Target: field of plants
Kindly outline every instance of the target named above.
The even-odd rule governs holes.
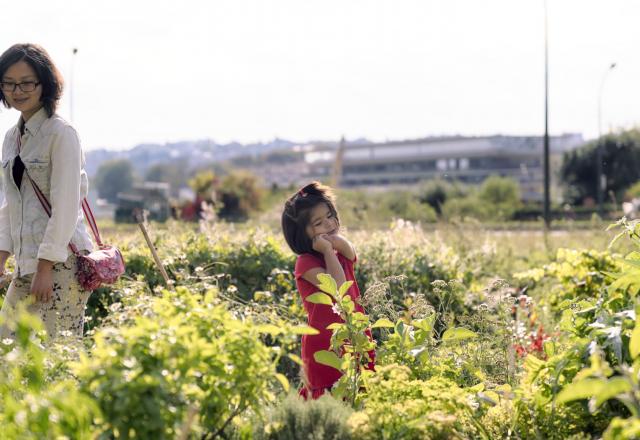
[[[83,340],[62,339],[47,341],[39,321],[23,313],[16,323],[17,339],[0,341],[0,432],[3,439],[49,438],[238,439],[640,439],[640,326],[636,326],[636,296],[640,288],[640,226],[623,220],[606,232],[606,225],[574,231],[490,231],[477,224],[435,226],[427,230],[401,219],[382,229],[347,231],[359,254],[356,272],[367,316],[354,312],[353,302],[327,277],[313,301],[333,303],[346,322],[334,326],[333,351],[318,353],[318,360],[344,372],[332,395],[307,403],[296,397],[300,381],[300,336],[310,332],[292,274],[295,258],[268,220],[239,224],[218,223],[149,225],[153,240],[172,280],[166,287],[136,226],[106,226],[107,241],[117,243],[124,251],[128,274],[112,288],[101,288],[92,295],[87,312],[87,334]],[[377,371],[359,368],[372,344],[363,334],[368,327],[374,331]]]

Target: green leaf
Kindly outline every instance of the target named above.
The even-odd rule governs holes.
[[[302,325],[300,326],[295,326],[290,330],[294,333],[292,334],[305,335],[315,335],[319,334],[319,331],[311,326]]]
[[[588,378],[567,385],[557,396],[557,403],[566,403],[571,401],[590,398],[604,391],[607,386],[607,381],[603,379],[592,378]]]
[[[263,324],[256,326],[256,328],[259,333],[264,333],[272,335],[277,335],[283,332],[283,328],[277,326],[272,324]]]
[[[373,328],[392,328],[394,327],[394,323],[389,320],[390,319],[384,318],[382,318],[378,320],[370,327]]]
[[[282,374],[280,373],[276,373],[275,376],[282,386],[285,392],[288,392],[290,387],[288,379]]]
[[[640,324],[638,321],[638,317],[636,317],[635,327],[634,327],[629,344],[629,348],[632,359],[636,359],[636,358],[640,353]]]
[[[622,377],[617,376],[608,380],[607,384],[599,393],[595,395],[595,408],[599,408],[604,402],[621,394],[631,391],[632,387],[629,381]]]
[[[314,304],[318,304],[333,305],[333,301],[331,297],[328,295],[324,293],[320,292],[316,292],[306,298],[306,301]]]
[[[294,362],[299,365],[302,366],[303,364],[302,359],[298,356],[294,354],[288,354],[287,356]]]
[[[341,367],[342,361],[333,351],[322,350],[314,353],[314,357],[315,361],[321,364],[329,366],[334,368],[340,371],[342,371]]]
[[[342,306],[344,310],[348,313],[352,313],[355,309],[355,305],[351,297],[347,296],[346,296],[342,298]]]
[[[326,329],[328,330],[332,330],[332,331],[340,328],[345,324],[341,323],[337,322],[339,323],[333,323],[327,326]]]
[[[640,261],[633,259],[618,259],[618,261],[623,262],[621,263],[626,264],[636,268],[640,268]]]
[[[425,332],[430,333],[432,332],[435,322],[436,317],[435,313],[434,313],[425,318],[412,321],[411,324],[415,327],[425,331]]]
[[[478,335],[474,332],[465,328],[450,328],[445,331],[442,337],[442,341],[456,341],[476,338]]]
[[[353,281],[347,281],[341,285],[338,292],[340,297],[344,296],[345,294],[352,285],[353,285]]]
[[[487,391],[483,392],[479,392],[477,393],[477,397],[492,406],[496,406],[500,399],[499,395],[493,391]]]
[[[329,294],[333,297],[337,297],[338,290],[336,282],[331,275],[324,273],[320,273],[317,277],[320,282],[318,287],[324,292]]]

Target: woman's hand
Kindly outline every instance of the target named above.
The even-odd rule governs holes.
[[[9,282],[5,269],[6,262],[10,255],[10,253],[6,251],[0,251],[0,288],[2,288],[6,286]]]
[[[4,276],[5,274],[5,268],[6,262],[10,255],[10,253],[6,251],[0,251],[0,276]]]
[[[325,254],[333,250],[333,246],[329,239],[327,234],[321,234],[316,236],[312,240],[312,246],[315,251]]]
[[[34,296],[36,301],[43,302],[47,302],[51,301],[53,294],[53,262],[40,259],[38,262],[38,268],[32,280],[30,291]]]

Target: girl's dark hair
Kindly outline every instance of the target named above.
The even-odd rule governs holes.
[[[63,90],[63,78],[48,54],[45,49],[38,45],[32,44],[15,44],[5,51],[0,57],[0,79],[4,76],[7,70],[16,63],[22,61],[26,62],[35,72],[42,89],[41,101],[49,118],[55,113]],[[4,93],[0,90],[0,99],[6,108],[11,108]]]
[[[285,203],[284,210],[282,216],[282,228],[285,239],[292,251],[298,255],[306,253],[318,254],[313,249],[311,238],[307,237],[306,228],[309,225],[311,209],[319,204],[325,203],[337,222],[340,223],[335,203],[335,198],[331,188],[316,181],[314,181],[305,186],[288,199]]]

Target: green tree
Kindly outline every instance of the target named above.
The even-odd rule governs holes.
[[[597,149],[599,144],[603,146],[603,172],[606,177],[606,191],[613,191],[618,199],[624,194],[625,190],[638,180],[638,169],[640,169],[640,129],[634,129],[616,134],[608,135],[588,143],[576,150],[565,153],[560,173],[565,187],[565,197],[569,202],[578,204],[583,202],[585,198],[590,197],[594,199],[597,197],[596,187]]]
[[[520,197],[519,184],[511,178],[496,176],[490,176],[481,185],[478,195],[479,199],[490,206],[491,216],[496,219],[501,219],[506,220],[511,218],[513,214],[520,204]]]
[[[223,203],[219,213],[219,217],[234,220],[246,220],[250,214],[261,209],[264,196],[264,192],[259,184],[256,176],[246,171],[234,171],[223,178],[217,191],[217,199]]]
[[[188,184],[198,196],[205,200],[211,201],[215,194],[215,187],[218,182],[218,180],[214,172],[210,170],[205,170],[197,173],[193,178],[189,179]]]
[[[145,175],[145,181],[161,182],[165,182],[170,184],[172,195],[177,196],[179,189],[186,184],[187,168],[186,160],[182,159],[176,162],[164,163],[158,163],[151,166],[147,171]]]
[[[520,201],[519,185],[516,181],[507,177],[491,176],[482,183],[479,194],[480,199],[486,202],[496,205],[508,204],[517,205]]]
[[[99,197],[106,199],[114,204],[117,200],[117,194],[131,189],[134,181],[134,172],[131,162],[125,159],[118,159],[105,162],[99,168],[95,180],[95,184],[98,191]]]
[[[420,202],[428,204],[435,210],[438,215],[442,215],[442,207],[448,199],[464,197],[465,191],[459,182],[449,182],[439,178],[429,180],[422,184],[419,191],[420,195]]]

